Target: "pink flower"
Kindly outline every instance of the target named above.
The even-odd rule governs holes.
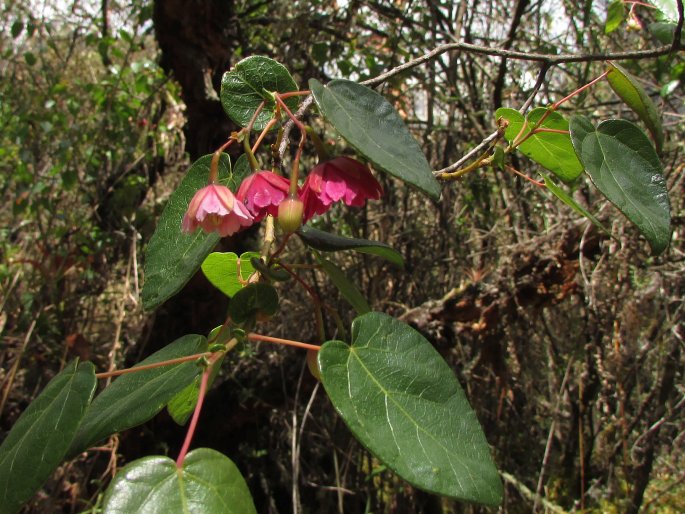
[[[257,171],[245,179],[241,184],[236,194],[236,198],[247,207],[248,211],[253,215],[255,222],[261,221],[268,213],[275,217],[278,215],[278,206],[288,195],[290,184],[289,180],[281,176],[275,174],[269,171]]]
[[[302,190],[301,197],[304,203],[304,220],[306,221],[317,215],[325,213],[334,202],[341,200],[347,205],[358,207],[363,206],[367,199],[379,199],[382,193],[382,187],[371,174],[368,167],[351,158],[342,156],[316,165],[306,179]]]
[[[200,227],[207,233],[216,232],[222,237],[229,236],[250,225],[254,222],[253,217],[243,205],[235,199],[234,195],[227,187],[217,184],[211,184],[196,192],[189,205],[182,222],[182,230],[188,234]]]

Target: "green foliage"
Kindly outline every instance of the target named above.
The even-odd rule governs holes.
[[[362,239],[354,238],[349,238],[322,231],[309,226],[303,226],[296,234],[309,246],[317,250],[329,252],[348,250],[354,250],[361,253],[376,255],[400,267],[404,267],[404,262],[400,253],[384,243]]]
[[[324,117],[346,141],[378,168],[394,176],[415,187],[436,201],[440,196],[440,186],[433,176],[431,168],[421,149],[392,105],[383,97],[371,89],[357,83],[345,80],[333,80],[325,86],[313,78],[309,85],[318,107]]]
[[[196,362],[190,362],[163,366],[124,375],[118,378],[98,395],[89,407],[69,450],[71,456],[87,449],[99,441],[114,433],[140,425],[155,416],[180,391],[187,387],[201,371]],[[201,335],[187,335],[175,341],[136,365],[143,366],[207,351],[207,340]]]
[[[248,280],[255,270],[251,262],[251,258],[260,256],[258,252],[245,252],[240,257],[236,254],[232,252],[223,253],[219,252],[213,252],[206,257],[201,266],[202,272],[212,284],[229,297],[231,297],[243,287],[243,282]],[[238,274],[238,268],[240,271],[240,277]]]
[[[661,152],[664,138],[661,122],[656,107],[647,93],[641,85],[624,68],[617,64],[611,62],[608,67],[607,79],[612,88],[621,99],[635,112],[646,125],[655,141],[657,154]]]
[[[318,261],[324,271],[346,299],[359,315],[367,313],[371,311],[369,304],[353,282],[349,279],[341,269],[333,263],[319,256]]]
[[[265,319],[273,315],[277,312],[279,304],[278,294],[273,286],[265,283],[256,283],[254,284],[249,284],[234,295],[229,305],[229,314],[231,318],[236,324],[248,326],[253,324],[257,320]]]
[[[607,17],[604,29],[605,34],[608,34],[618,29],[626,18],[626,9],[623,0],[614,0],[609,5],[607,9]]]
[[[262,102],[266,102],[265,108],[257,117],[253,126],[255,130],[262,130],[273,116],[276,108],[276,103],[273,97],[273,93],[284,93],[297,91],[297,86],[287,69],[278,62],[263,56],[251,56],[240,61],[229,71],[223,75],[221,86],[221,100],[224,110],[234,122],[243,127],[247,126]],[[292,111],[296,109],[298,101],[296,97],[284,100],[286,104]]]
[[[670,242],[671,234],[671,223],[670,204],[661,165],[652,145],[644,133],[636,125],[624,120],[608,120],[601,123],[596,129],[589,120],[581,116],[574,116],[571,121],[571,135],[574,147],[596,187],[629,219],[634,223],[649,242],[653,252],[658,254],[664,251]]]
[[[160,456],[146,457],[131,463],[120,470],[108,489],[103,504],[103,514],[130,514],[136,512],[163,513],[180,512],[192,514],[257,514],[246,484],[238,469],[232,461],[218,452],[205,448],[198,448],[187,455],[180,470],[171,458]]]
[[[190,168],[181,184],[171,196],[161,216],[154,234],[149,243],[145,253],[145,270],[146,280],[142,293],[144,308],[151,309],[157,307],[180,290],[200,267],[202,263],[220,239],[216,233],[207,234],[200,230],[188,235],[181,230],[182,219],[194,194],[207,184],[212,155],[206,155],[196,161]],[[219,182],[227,186],[234,192],[243,177],[232,174],[229,155],[222,154],[219,164]]]
[[[23,413],[4,440],[0,448],[0,512],[7,514],[19,511],[23,503],[29,500],[54,471],[64,458],[95,390],[96,384],[94,366],[90,363],[80,363],[74,361],[52,380]]]
[[[497,118],[505,118],[509,123],[505,131],[505,138],[527,156],[554,173],[559,178],[567,182],[575,180],[582,172],[583,168],[574,151],[569,135],[557,132],[535,132],[534,128],[562,131],[568,131],[568,122],[559,112],[550,112],[544,108],[533,109],[525,118],[518,111],[508,108],[498,108],[495,114]]]
[[[357,438],[391,469],[418,488],[468,501],[490,505],[500,505],[504,489],[490,455],[490,449],[477,419],[452,371],[428,341],[412,328],[385,314],[373,312],[356,318],[352,325],[352,345],[339,341],[327,341],[319,352],[319,363],[322,381],[333,404]]]

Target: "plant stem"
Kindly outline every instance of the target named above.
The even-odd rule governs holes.
[[[320,346],[304,343],[297,341],[273,337],[251,332],[247,334],[247,339],[254,341],[260,341],[274,343],[279,344],[312,350],[318,351],[320,348]]]
[[[206,394],[207,386],[211,372],[211,365],[206,367],[205,371],[203,373],[198,394],[198,398],[188,430],[182,447],[176,462],[177,468],[181,468],[186,455],[192,441],[204,400]]]
[[[95,375],[97,379],[102,379],[152,369],[181,363],[196,360],[203,357],[208,357],[214,354],[211,352],[204,352],[188,356],[172,359],[151,364],[118,370],[107,372],[99,373]]]

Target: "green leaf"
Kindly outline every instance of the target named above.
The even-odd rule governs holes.
[[[547,175],[543,173],[540,173],[548,190],[555,196],[579,214],[585,217],[606,234],[611,235],[610,231],[604,227],[598,219],[585,209],[578,204],[565,190],[560,187]]]
[[[349,238],[329,233],[307,226],[302,226],[296,233],[303,241],[307,245],[317,250],[330,252],[334,251],[353,250],[362,253],[370,254],[378,256],[400,267],[404,267],[404,262],[401,254],[390,246],[380,242],[355,238]]]
[[[64,370],[52,379],[41,393],[25,410],[14,425],[0,447],[0,512],[7,514],[18,511],[25,502],[29,500],[63,460],[95,390],[96,381],[93,363],[86,362],[79,364],[74,361],[66,366]]]
[[[607,13],[607,17],[604,29],[605,34],[609,34],[619,28],[625,19],[626,17],[626,9],[623,0],[615,0],[608,6]]]
[[[252,322],[254,319],[267,318],[275,314],[278,309],[279,301],[277,292],[271,285],[264,283],[256,283],[247,285],[235,294],[230,302],[228,312],[234,322],[240,325]]]
[[[663,19],[677,24],[678,19],[678,15],[677,0],[651,0],[651,3],[656,6],[659,11],[659,16]]]
[[[276,104],[271,93],[277,92],[282,93],[297,91],[297,85],[288,71],[283,65],[269,58],[262,56],[250,56],[240,61],[229,71],[224,74],[222,79],[220,97],[223,108],[228,115],[234,122],[243,127],[247,126],[261,103],[266,100],[265,107],[258,116],[253,126],[254,130],[262,130],[273,117]],[[297,108],[298,100],[296,96],[285,100],[286,105],[293,111]]]
[[[68,454],[74,455],[89,448],[94,444],[114,433],[140,425],[155,416],[171,399],[177,393],[190,384],[202,370],[194,361],[154,368],[120,376],[98,395],[89,407]],[[137,367],[204,352],[207,348],[207,339],[199,335],[187,335],[173,342],[136,365]]]
[[[356,318],[352,325],[352,346],[336,340],[325,342],[318,355],[323,384],[333,404],[355,436],[387,466],[413,485],[427,491],[468,501],[495,506],[502,502],[503,488],[488,445],[479,423],[451,369],[429,342],[409,326],[385,314],[374,312]]]
[[[339,290],[343,296],[352,306],[359,315],[370,312],[370,307],[367,301],[355,285],[349,279],[341,269],[333,263],[319,256],[318,261],[324,271]]]
[[[22,21],[17,20],[12,24],[11,29],[11,34],[12,38],[16,39],[22,32],[24,28],[24,25]]]
[[[661,152],[663,144],[663,133],[660,119],[656,107],[647,93],[632,75],[619,65],[611,62],[608,66],[607,80],[614,91],[640,118],[645,124],[652,135],[656,145],[657,153]]]
[[[583,171],[583,167],[575,154],[569,135],[565,134],[548,132],[537,132],[517,146],[520,151],[539,164],[552,172],[563,181],[568,182],[575,180]],[[544,108],[537,108],[531,111],[525,119],[518,111],[508,108],[499,108],[496,112],[496,117],[506,119],[509,123],[505,133],[505,138],[512,144],[520,133],[519,141],[523,135],[529,134],[531,130],[548,111]],[[568,131],[569,127],[568,122],[559,112],[550,112],[539,128]]]
[[[36,55],[31,52],[25,52],[24,55],[25,62],[30,66],[34,66],[36,64],[37,60]]]
[[[229,297],[233,297],[243,286],[238,277],[238,263],[240,267],[240,275],[243,281],[246,281],[255,270],[250,260],[253,257],[259,257],[259,253],[255,252],[245,252],[239,258],[236,253],[230,252],[223,253],[215,252],[208,255],[202,264],[201,268],[205,276],[212,284]]]
[[[179,291],[196,272],[205,258],[221,238],[215,233],[207,234],[198,229],[192,234],[182,233],[181,226],[183,217],[194,194],[203,187],[207,185],[212,155],[206,155],[196,161],[191,167],[177,190],[172,194],[161,216],[156,230],[147,246],[145,253],[145,282],[142,292],[143,306],[148,310],[155,308]],[[235,191],[244,177],[236,173],[232,174],[229,156],[223,153],[219,163],[219,182]]]
[[[675,35],[676,23],[664,22],[656,22],[648,25],[648,29],[660,43],[667,45],[672,43]],[[685,31],[683,31],[681,37],[681,43],[685,43]]]
[[[179,425],[183,425],[187,422],[194,410],[198,400],[202,375],[197,375],[192,383],[179,392],[171,399],[167,405],[167,411],[174,421]],[[212,364],[209,378],[207,386],[207,391],[212,386],[221,368],[225,355],[219,358]]]
[[[227,457],[214,450],[206,448],[199,448],[187,454],[181,469],[177,468],[175,462],[168,457],[160,456],[146,457],[130,463],[119,471],[106,492],[103,502],[103,514],[163,513],[212,514],[256,514],[256,510],[247,485],[235,464]]]
[[[629,220],[633,222],[649,242],[653,252],[659,254],[668,246],[671,236],[671,222],[670,205],[662,168],[654,149],[648,138],[636,125],[624,120],[608,120],[601,123],[596,129],[586,117],[574,116],[571,120],[571,134],[574,146],[594,184]]]
[[[357,83],[346,80],[334,80],[325,86],[316,80],[311,78],[309,85],[321,113],[350,145],[372,162],[376,167],[414,186],[435,200],[439,199],[441,191],[440,185],[434,177],[431,168],[419,146],[396,111],[386,99],[371,89]]]

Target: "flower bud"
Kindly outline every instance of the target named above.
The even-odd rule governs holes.
[[[290,196],[281,202],[278,208],[278,221],[279,225],[284,232],[289,233],[295,232],[302,224],[304,205],[302,201],[296,197]]]

